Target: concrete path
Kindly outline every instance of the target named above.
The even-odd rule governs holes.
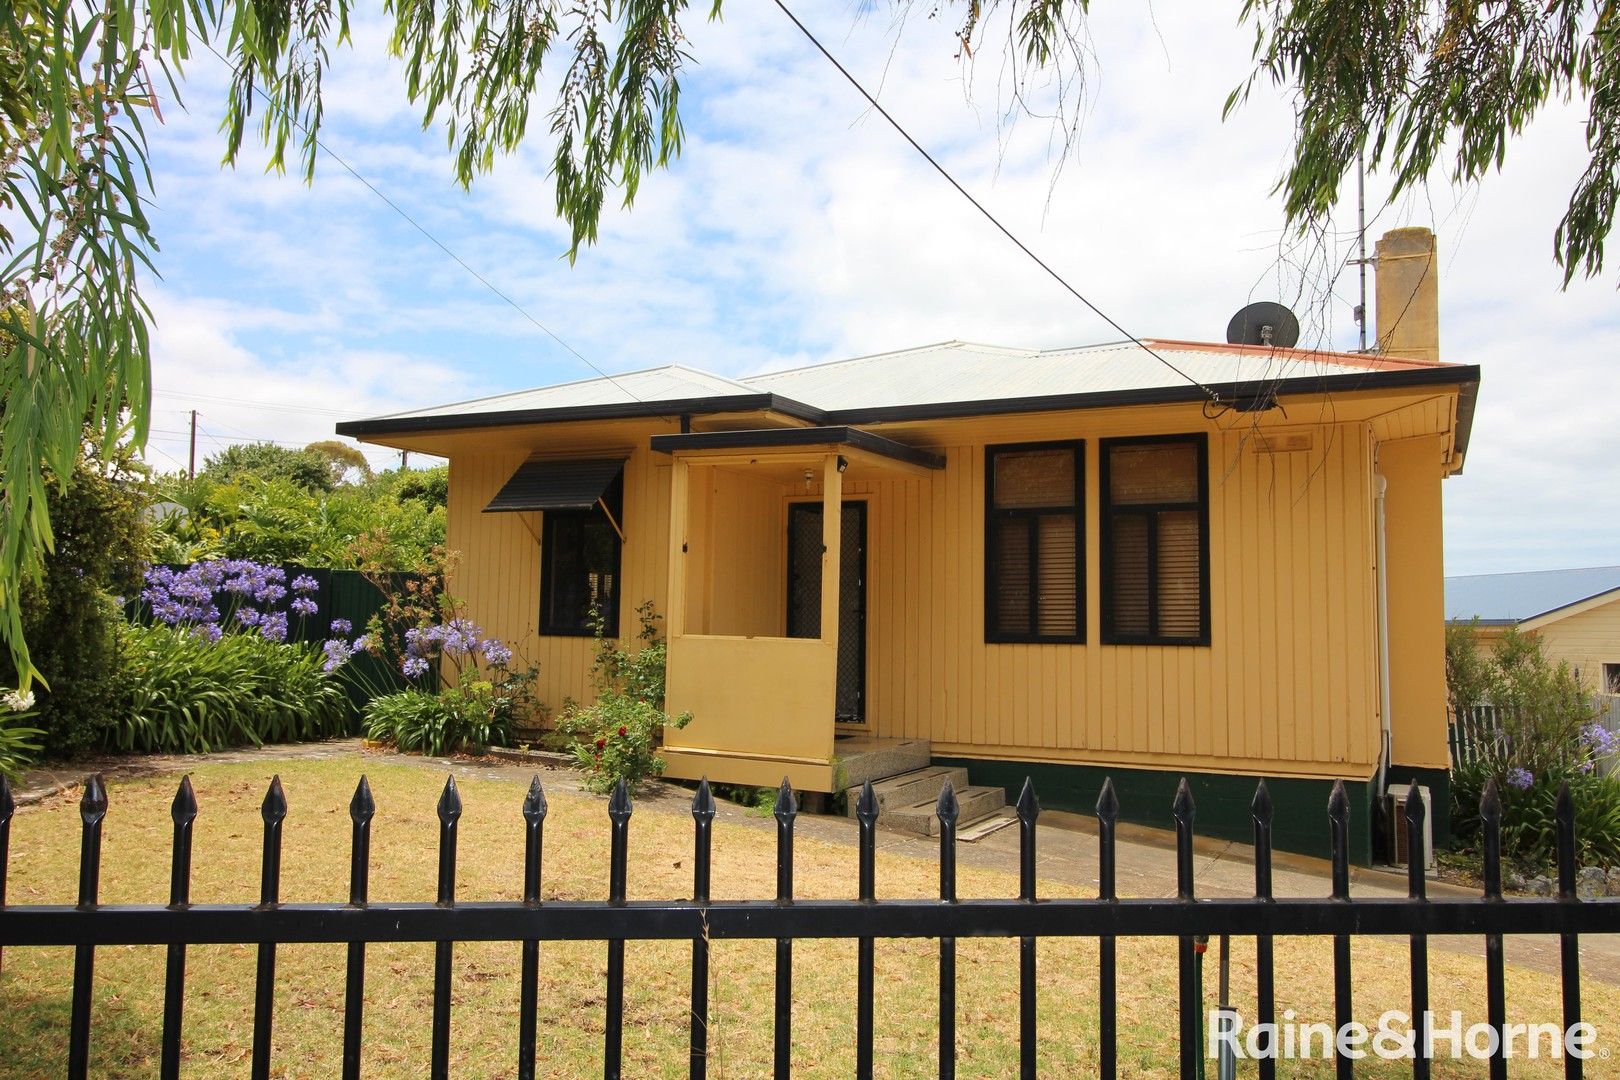
[[[204,763],[350,756],[455,773],[459,777],[502,780],[525,786],[537,766],[494,759],[442,759],[363,749],[358,739],[253,748],[202,756],[166,755],[88,759],[64,768],[42,769],[26,774],[15,791],[22,806],[77,785],[86,776],[99,770],[111,780],[193,769]],[[1037,833],[1041,878],[1087,888],[1097,885],[1096,819],[1062,811],[1043,811]],[[1123,823],[1117,827],[1116,868],[1118,892],[1123,897],[1173,897],[1176,893],[1173,833]],[[1195,842],[1195,879],[1199,896],[1243,897],[1253,895],[1253,852],[1250,846],[1202,837]],[[1274,893],[1280,897],[1326,896],[1331,869],[1325,860],[1278,852],[1273,863]],[[1017,827],[1008,827],[958,849],[958,865],[1018,874],[1019,842]],[[1582,977],[1620,986],[1620,902],[1614,933],[1581,937]],[[1507,961],[1554,975],[1559,972],[1559,939],[1543,935],[1508,936],[1505,944]],[[796,825],[798,835],[854,847],[858,841],[857,824],[850,818],[801,814]],[[1405,875],[1371,868],[1352,868],[1352,896],[1406,896]],[[675,784],[652,783],[637,798],[637,810],[687,814],[692,792]],[[879,849],[933,861],[938,853],[938,840],[879,829]],[[774,831],[774,821],[735,804],[720,802],[718,816],[742,826]],[[1483,979],[1483,938],[1432,936],[1431,947],[1480,958]],[[545,768],[544,783],[551,789],[581,791],[577,774],[568,768]],[[1429,896],[1476,896],[1477,892],[1431,879]]]

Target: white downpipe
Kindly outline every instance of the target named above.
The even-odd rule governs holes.
[[[1376,566],[1378,618],[1381,733],[1381,746],[1374,796],[1381,801],[1385,793],[1388,769],[1392,748],[1391,699],[1388,600],[1386,505],[1387,479],[1380,473],[1375,473],[1376,489],[1375,499],[1377,542]]]

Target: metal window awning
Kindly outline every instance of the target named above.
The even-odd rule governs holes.
[[[525,462],[516,470],[484,509],[484,513],[587,509],[595,506],[622,472],[626,457],[603,459],[577,460],[539,460]]]

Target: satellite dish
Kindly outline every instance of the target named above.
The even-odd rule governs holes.
[[[1227,328],[1226,339],[1228,343],[1286,348],[1294,347],[1299,338],[1299,324],[1295,315],[1283,305],[1272,302],[1257,302],[1244,307],[1233,316]]]

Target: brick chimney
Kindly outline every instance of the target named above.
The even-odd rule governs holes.
[[[1383,354],[1437,362],[1439,358],[1437,257],[1435,235],[1426,228],[1409,226],[1384,233],[1375,246],[1376,268],[1377,349]]]

